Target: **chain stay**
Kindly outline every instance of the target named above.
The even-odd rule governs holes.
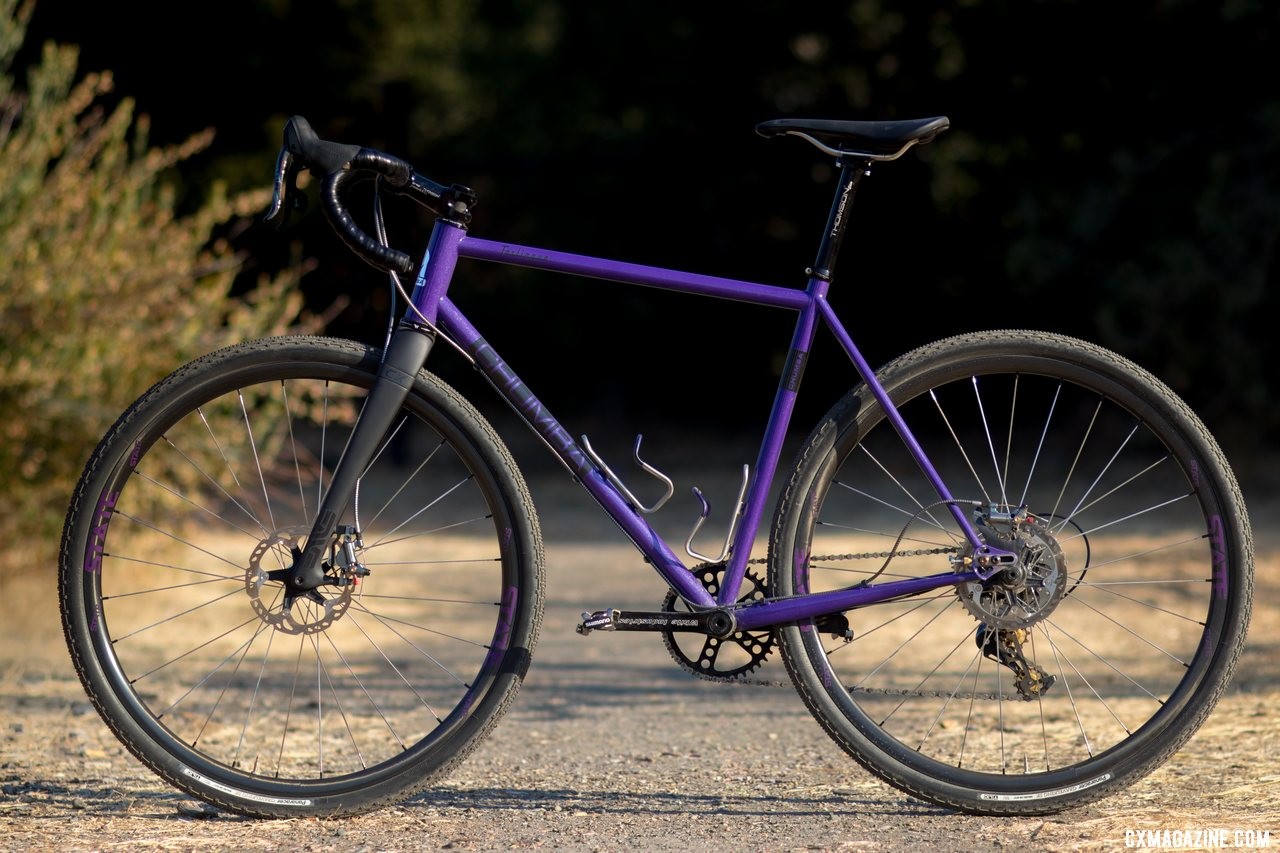
[[[1017,695],[993,693],[927,691],[887,688],[873,688],[845,686],[849,692],[870,695],[931,698],[960,700],[1025,701],[1024,697]],[[930,556],[960,552],[957,547],[940,547],[929,549],[919,549],[908,551],[852,553],[810,556],[810,562],[832,562],[862,559],[883,559],[903,557]],[[687,665],[677,658],[676,662],[687,672],[704,680],[727,684],[789,688],[794,685],[784,681],[753,678],[744,675],[730,678],[710,675]],[[765,564],[769,558],[757,558],[748,561],[749,565]]]

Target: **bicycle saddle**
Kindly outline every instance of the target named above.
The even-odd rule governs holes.
[[[766,138],[787,135],[797,135],[837,153],[865,153],[871,155],[897,155],[913,144],[924,144],[949,127],[949,120],[945,115],[929,118],[892,121],[854,121],[811,119],[775,119],[757,125],[756,132]]]

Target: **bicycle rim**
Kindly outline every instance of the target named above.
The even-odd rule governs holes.
[[[358,495],[340,522],[360,526],[354,564],[337,548],[328,557],[346,584],[322,587],[316,599],[286,600],[281,575],[305,537],[377,370],[376,352],[344,342],[287,339],[239,346],[195,363],[149,392],[105,439],[81,488],[79,513],[64,552],[64,613],[73,655],[103,716],[138,756],[178,786],[233,809],[258,814],[357,811],[405,794],[465,754],[503,710],[526,667],[540,611],[540,543],[529,499],[513,463],[473,411],[442,386],[421,376],[387,437],[361,477]]]
[[[820,621],[783,631],[783,653],[820,721],[855,757],[896,785],[935,801],[980,812],[1051,811],[1100,796],[1154,768],[1185,741],[1209,712],[1229,677],[1247,624],[1251,569],[1249,526],[1233,478],[1204,428],[1162,384],[1112,354],[1073,340],[1031,333],[1003,332],[957,338],[906,356],[884,371],[884,383],[957,499],[974,503],[986,529],[1021,543],[1024,560],[1009,574],[847,612],[851,640]],[[864,393],[851,396],[814,435],[790,487],[776,548],[778,594],[840,588],[865,580],[885,581],[948,572],[970,549],[878,406]],[[854,555],[887,551],[901,535],[900,549],[952,553],[867,559]]]

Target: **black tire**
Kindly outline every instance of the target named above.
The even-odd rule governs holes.
[[[528,666],[542,615],[543,562],[539,525],[525,484],[507,449],[476,410],[438,379],[422,372],[341,523],[361,524],[360,570],[332,554],[345,585],[321,586],[323,603],[300,599],[286,608],[277,574],[303,539],[379,364],[379,351],[350,341],[288,336],[232,346],[192,362],[157,384],[124,413],[95,450],[73,495],[61,545],[60,598],[66,640],[83,685],[105,721],[132,753],[171,784],[209,803],[245,815],[284,817],[357,813],[408,797],[454,766],[484,737],[512,700]]]
[[[798,692],[826,731],[858,762],[891,785],[936,804],[980,814],[1047,814],[1098,799],[1150,773],[1185,743],[1207,717],[1227,684],[1245,638],[1251,603],[1253,550],[1249,521],[1235,478],[1213,438],[1186,405],[1153,376],[1113,353],[1075,339],[1026,331],[995,331],[954,337],[910,352],[876,374],[957,499],[981,503],[996,534],[1019,537],[1026,548],[1022,579],[1011,573],[986,584],[959,585],[847,612],[850,641],[838,616],[782,628],[779,637],[784,660]],[[778,507],[770,544],[770,582],[776,596],[949,572],[967,550],[949,506],[932,505],[938,499],[865,385],[834,406],[805,441]],[[889,562],[869,554],[890,551],[902,533],[897,555]],[[1010,520],[1024,506],[1030,518]]]

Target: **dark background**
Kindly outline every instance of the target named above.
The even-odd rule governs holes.
[[[1028,327],[1080,335],[1121,351],[1167,380],[1226,441],[1245,448],[1274,448],[1279,417],[1268,396],[1275,362],[1280,204],[1280,5],[1268,2],[1037,2],[982,0],[946,3],[655,2],[640,4],[351,0],[91,4],[39,0],[24,55],[31,62],[45,38],[81,46],[81,71],[106,70],[149,119],[152,144],[169,144],[212,126],[216,142],[174,176],[193,205],[214,179],[241,190],[268,184],[284,118],[304,114],[324,137],[391,150],[437,181],[469,183],[481,194],[472,231],[482,236],[762,282],[802,286],[834,187],[829,159],[796,139],[765,141],[752,132],[756,122],[783,116],[878,119],[949,115],[953,129],[894,163],[878,166],[863,184],[831,298],[873,365],[943,335],[979,328]],[[689,422],[752,433],[762,424],[790,334],[790,313],[466,263],[454,298],[560,417],[609,422],[621,435]],[[255,226],[239,238],[246,255],[245,287],[298,252],[321,263],[304,281],[310,307],[321,312],[344,294],[352,301],[329,324],[333,333],[380,341],[388,312],[385,280],[340,249],[314,206],[282,232]],[[807,376],[802,416],[824,409],[853,378],[826,337]],[[417,256],[431,223],[407,208],[392,208],[394,241]]]

